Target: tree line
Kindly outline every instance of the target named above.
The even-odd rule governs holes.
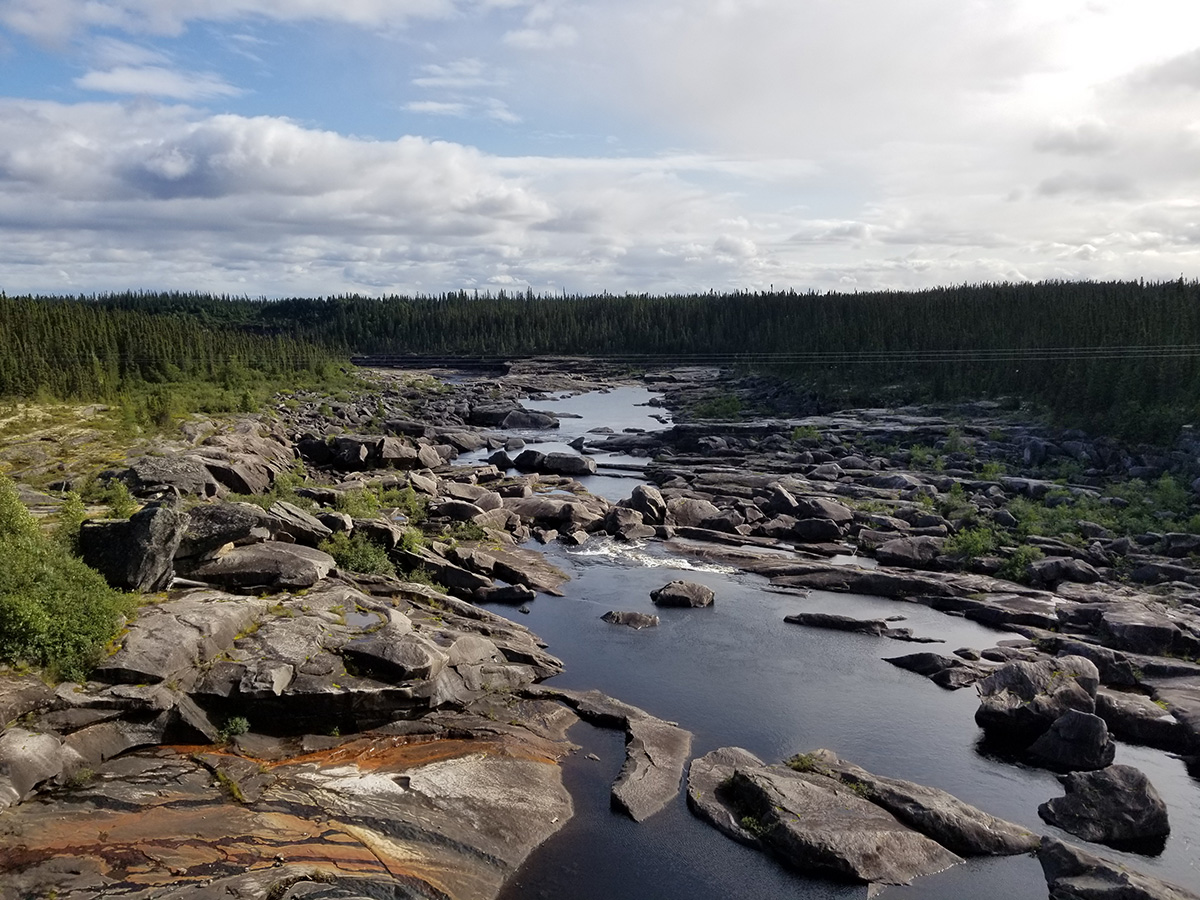
[[[68,298],[28,298],[0,301],[0,323],[6,338],[0,352],[0,393],[27,392],[47,384],[54,393],[85,391],[133,368],[142,379],[159,377],[173,365],[217,378],[225,359],[242,366],[313,367],[350,354],[501,356],[566,354],[642,360],[722,362],[783,374],[840,403],[897,402],[1009,396],[1041,404],[1061,423],[1159,441],[1169,440],[1182,424],[1200,419],[1200,282],[1182,280],[1158,282],[1130,281],[958,285],[911,292],[799,293],[794,291],[648,295],[554,295],[452,292],[431,296],[293,298],[273,301],[196,293],[130,293]],[[149,360],[121,343],[126,327],[154,337]],[[40,333],[16,348],[8,324],[16,315]],[[52,359],[66,355],[72,371],[57,370]],[[55,349],[37,355],[42,340]]]

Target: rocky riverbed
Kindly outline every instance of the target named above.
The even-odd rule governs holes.
[[[578,718],[624,734],[626,759],[610,791],[613,808],[641,823],[674,801],[686,776],[690,805],[725,833],[809,874],[874,884],[904,883],[978,853],[1039,852],[1052,896],[1189,896],[1127,869],[1126,860],[1171,833],[1153,784],[1113,762],[1113,741],[1155,747],[1194,762],[1200,754],[1200,539],[1190,529],[1199,456],[1190,445],[1152,450],[1034,428],[1001,409],[825,411],[812,399],[703,370],[648,374],[635,381],[663,391],[661,429],[582,433],[565,446],[541,446],[563,428],[553,398],[631,383],[631,376],[594,366],[518,365],[502,377],[449,382],[397,372],[376,372],[374,389],[344,400],[304,395],[232,424],[190,423],[183,436],[109,471],[146,504],[130,520],[90,522],[81,533],[82,554],[114,584],[149,596],[87,684],[50,685],[13,671],[0,676],[1,883],[22,896],[491,897],[575,811],[558,763],[577,750],[569,731]],[[757,577],[779,592],[833,591],[893,598],[1017,634],[990,647],[912,648],[926,638],[892,617],[798,612],[779,628],[830,629],[876,638],[892,664],[930,679],[927,690],[975,690],[986,752],[1064,774],[1064,798],[1046,803],[1045,819],[1090,843],[1086,852],[969,806],[942,791],[873,774],[829,750],[797,746],[788,766],[729,746],[688,764],[695,724],[666,722],[617,698],[552,685],[564,666],[532,631],[491,610],[562,592],[568,575],[537,547],[641,544]],[[766,406],[767,418],[670,425],[671,416],[729,397]],[[664,576],[653,601],[697,616],[722,599],[704,586]],[[584,487],[597,473],[637,477],[611,500]],[[349,542],[376,547],[394,574],[365,573]],[[611,628],[656,628],[657,615],[611,608]],[[30,504],[52,513],[55,496],[25,491]],[[1105,843],[1127,854],[1105,863]]]

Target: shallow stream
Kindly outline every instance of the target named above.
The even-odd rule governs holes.
[[[941,788],[986,811],[1194,890],[1200,890],[1200,783],[1188,777],[1182,762],[1160,751],[1118,744],[1117,761],[1142,768],[1168,803],[1173,832],[1159,857],[1132,856],[1083,842],[1042,822],[1037,805],[1063,792],[1054,774],[985,757],[975,748],[982,734],[973,721],[977,700],[974,690],[946,691],[920,676],[897,669],[882,659],[927,649],[946,654],[965,646],[983,649],[1010,635],[912,604],[849,594],[776,592],[762,578],[672,555],[655,543],[635,547],[600,538],[579,548],[545,547],[548,558],[571,576],[562,598],[539,595],[524,620],[567,665],[551,685],[580,689],[598,689],[694,732],[693,757],[730,744],[746,748],[770,763],[823,746],[872,771]],[[623,734],[580,723],[570,737],[584,748],[564,762],[564,778],[575,799],[575,818],[532,855],[502,895],[505,899],[570,898],[574,900],[865,897],[866,890],[791,873],[766,856],[737,844],[691,815],[682,794],[666,809],[639,825],[609,809],[609,789],[623,761]],[[904,888],[888,888],[884,896],[954,900],[1009,900],[1047,896],[1040,866],[1032,856],[972,861]],[[660,429],[648,390],[622,388],[528,406],[584,417],[564,420],[556,445],[598,427]],[[942,638],[944,644],[920,645],[785,624],[783,616],[803,609],[874,618],[903,615],[915,635]],[[708,584],[717,594],[711,609],[657,609],[648,592],[680,577]],[[600,616],[612,608],[659,614],[661,626],[639,631],[602,622]],[[583,480],[589,489],[615,500],[629,495],[638,480],[601,474]]]

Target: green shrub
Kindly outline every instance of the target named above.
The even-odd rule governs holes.
[[[936,458],[941,459],[936,450],[924,445],[917,444],[912,446],[909,451],[910,464],[914,467],[922,467],[931,466]]]
[[[427,542],[423,533],[418,529],[411,527],[406,527],[403,531],[397,548],[412,553],[417,552],[426,546]]]
[[[226,741],[246,733],[250,731],[250,723],[245,717],[239,716],[234,716],[227,719],[219,732],[220,737]]]
[[[997,545],[996,536],[992,528],[980,527],[964,529],[947,538],[944,545],[944,550],[946,554],[959,557],[968,561],[987,554],[995,550]]]
[[[87,518],[86,508],[80,495],[73,490],[66,494],[63,502],[59,509],[54,532],[54,538],[56,542],[70,553],[75,555],[78,551],[79,534],[83,523]]]
[[[380,510],[380,499],[376,493],[366,488],[359,488],[339,494],[335,503],[336,509],[349,515],[354,518],[368,519],[377,516]]]
[[[981,479],[988,481],[998,481],[1006,472],[1006,468],[1004,464],[997,461],[989,461],[982,465],[979,472]]]
[[[453,540],[458,541],[482,541],[487,539],[488,535],[484,528],[473,522],[467,521],[465,522],[456,522],[448,529],[448,537]]]
[[[122,482],[114,479],[102,483],[94,482],[89,486],[85,493],[88,500],[105,505],[109,508],[108,518],[115,519],[127,519],[139,510],[139,504],[131,495],[127,486]]]
[[[0,587],[0,661],[12,663],[27,662],[47,668],[52,676],[63,679],[83,679],[135,605],[135,597],[111,589],[99,574],[71,555],[58,541],[42,535],[33,516],[24,508],[10,479],[0,476]]]
[[[799,426],[794,427],[791,433],[791,440],[794,442],[809,441],[820,441],[820,432],[815,426],[809,425]]]
[[[742,401],[737,397],[730,394],[725,394],[700,401],[693,407],[692,412],[696,418],[709,419],[731,419],[736,418],[742,413]]]
[[[359,533],[350,538],[345,532],[340,532],[320,544],[320,549],[332,556],[339,567],[357,573],[395,576],[396,572],[395,567],[384,548]]]
[[[423,495],[419,494],[409,485],[402,489],[390,489],[382,491],[379,498],[381,506],[387,508],[396,508],[406,515],[412,524],[418,524],[427,519],[429,499]]]
[[[1032,563],[1045,557],[1041,548],[1026,544],[1019,545],[1012,555],[1006,560],[997,573],[999,577],[1012,581],[1024,583],[1028,580],[1028,567]]]

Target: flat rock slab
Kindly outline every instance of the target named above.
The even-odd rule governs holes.
[[[934,873],[961,860],[959,856],[1010,855],[1030,852],[1038,847],[1038,837],[1022,827],[991,816],[938,789],[873,774],[837,757],[828,749],[793,757],[786,766],[769,766],[742,748],[726,747],[692,761],[688,779],[688,805],[694,813],[737,841],[772,852],[800,870],[877,883],[906,883],[919,875]]]
[[[1193,752],[1200,751],[1200,676],[1174,679],[1162,679],[1151,682],[1154,692],[1154,699],[1164,702],[1168,711],[1173,714],[1188,734],[1190,747]]]
[[[910,628],[893,628],[887,620],[877,619],[868,620],[834,614],[809,612],[802,612],[786,616],[784,622],[810,627],[841,631],[919,643],[941,643],[940,639],[915,637]]]
[[[46,803],[28,803],[7,812],[0,840],[0,880],[14,896],[69,896],[83,900],[120,896],[137,900],[180,895],[209,900],[232,897],[310,898],[316,888],[338,897],[439,897],[454,900],[491,900],[530,852],[571,818],[573,807],[555,759],[564,745],[513,734],[453,739],[376,734],[266,763],[213,752],[196,759],[166,748],[112,759],[86,785]]]
[[[1125,866],[1093,855],[1073,846],[1049,837],[1043,837],[1038,856],[1046,878],[1051,900],[1200,900],[1200,895],[1129,869]]]
[[[581,692],[549,688],[530,688],[525,695],[557,699],[573,708],[583,720],[600,727],[625,729],[626,735],[626,760],[612,787],[612,804],[639,822],[659,811],[679,793],[684,768],[690,755],[692,733],[651,715],[645,711],[596,691]]]
[[[919,831],[953,852],[963,856],[1006,856],[1036,851],[1039,845],[1038,836],[1021,826],[992,816],[942,790],[899,779],[876,775],[840,758],[829,750],[819,750],[805,756],[812,761],[814,770],[834,778],[850,786],[909,826]]]
[[[612,788],[612,804],[626,813],[639,823],[664,808],[679,792],[684,767],[689,757],[693,734],[675,725],[648,715],[628,720],[627,729],[626,760]]]
[[[906,884],[920,876],[940,872],[962,860],[956,855],[898,821],[895,817],[846,788],[828,779],[815,780],[781,766],[736,771],[722,791],[744,827],[758,835],[763,846],[798,870],[870,883]]]
[[[208,590],[188,591],[163,602],[141,606],[137,618],[119,640],[119,648],[93,671],[93,678],[101,682],[140,684],[177,680],[187,688],[199,677],[199,668],[232,645],[236,636],[260,618],[270,605],[264,599]]]

